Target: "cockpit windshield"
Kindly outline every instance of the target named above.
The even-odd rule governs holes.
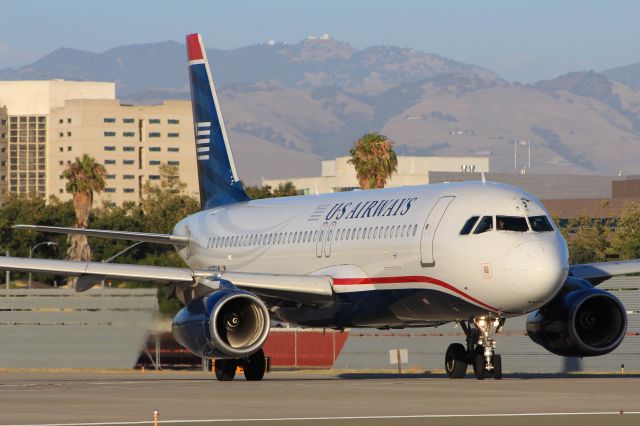
[[[549,220],[546,216],[532,216],[528,218],[534,232],[547,232],[555,230],[549,221]]]
[[[474,234],[478,234],[490,231],[493,229],[493,217],[491,216],[484,216],[480,221],[477,226],[474,232]]]
[[[500,231],[525,232],[530,231],[525,217],[515,216],[496,216],[496,230]]]

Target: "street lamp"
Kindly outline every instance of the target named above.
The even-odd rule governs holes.
[[[6,289],[9,290],[10,288],[10,271],[8,268],[6,271]],[[5,256],[8,257],[10,256],[9,250],[0,247],[0,250],[5,253]]]
[[[36,248],[42,245],[53,246],[57,245],[57,243],[56,242],[46,241],[47,242],[42,242],[30,247],[29,257],[31,260],[32,256],[32,255]],[[29,271],[28,288],[31,289],[32,283],[32,273],[30,272]]]

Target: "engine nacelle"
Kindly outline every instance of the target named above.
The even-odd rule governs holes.
[[[173,335],[179,343],[193,353],[202,357],[231,358],[240,358],[249,356],[260,349],[268,336],[270,323],[268,310],[262,301],[252,293],[235,289],[222,289],[204,297],[198,298],[182,309],[174,318],[172,326]]]
[[[527,333],[532,340],[554,354],[571,357],[599,356],[607,354],[617,348],[623,340],[626,332],[627,324],[626,310],[620,301],[610,293],[595,288],[587,281],[573,277],[569,277],[560,293],[546,305],[530,314],[527,319]]]

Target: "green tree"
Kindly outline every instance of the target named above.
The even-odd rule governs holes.
[[[248,186],[244,189],[251,199],[260,199],[278,197],[283,197],[300,195],[300,193],[292,182],[288,181],[289,182],[282,183],[277,186],[279,187],[273,190],[271,186],[267,185],[259,187],[257,186]]]
[[[383,188],[387,181],[393,173],[397,171],[397,157],[392,148],[393,144],[386,136],[376,133],[367,133],[357,140],[350,152],[351,158],[348,163],[354,165],[358,181],[361,189]]]
[[[640,204],[636,203],[626,203],[623,208],[620,215],[617,228],[613,242],[613,250],[619,255],[621,259],[635,259],[640,258]]]
[[[604,226],[599,218],[593,218],[583,215],[581,215],[569,220],[567,226],[563,231],[566,240],[567,240],[571,264],[598,262],[607,260],[607,254],[611,251],[610,230]]]
[[[104,166],[97,162],[87,154],[83,154],[82,158],[76,157],[75,161],[69,164],[62,175],[67,179],[66,190],[73,194],[73,203],[75,214],[75,226],[78,228],[84,228],[88,227],[90,214],[93,203],[94,193],[99,193],[104,189],[105,185],[104,177],[106,173]],[[91,250],[86,236],[83,235],[71,234],[69,238],[69,246],[67,252],[67,258],[71,260],[87,261],[91,260]]]

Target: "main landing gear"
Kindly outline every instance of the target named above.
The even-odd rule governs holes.
[[[255,353],[246,358],[238,359],[216,359],[214,365],[215,372],[217,380],[222,381],[231,381],[235,378],[236,370],[240,365],[243,369],[245,379],[249,381],[258,381],[262,380],[266,371],[267,363],[263,350],[261,349]]]
[[[481,380],[492,377],[497,380],[502,379],[502,369],[501,356],[494,353],[496,343],[492,335],[500,332],[505,322],[504,318],[482,317],[476,317],[468,321],[459,321],[466,336],[466,347],[458,343],[451,344],[448,348],[445,357],[445,369],[449,378],[455,379],[462,378],[466,375],[467,367],[471,364],[477,379]]]

